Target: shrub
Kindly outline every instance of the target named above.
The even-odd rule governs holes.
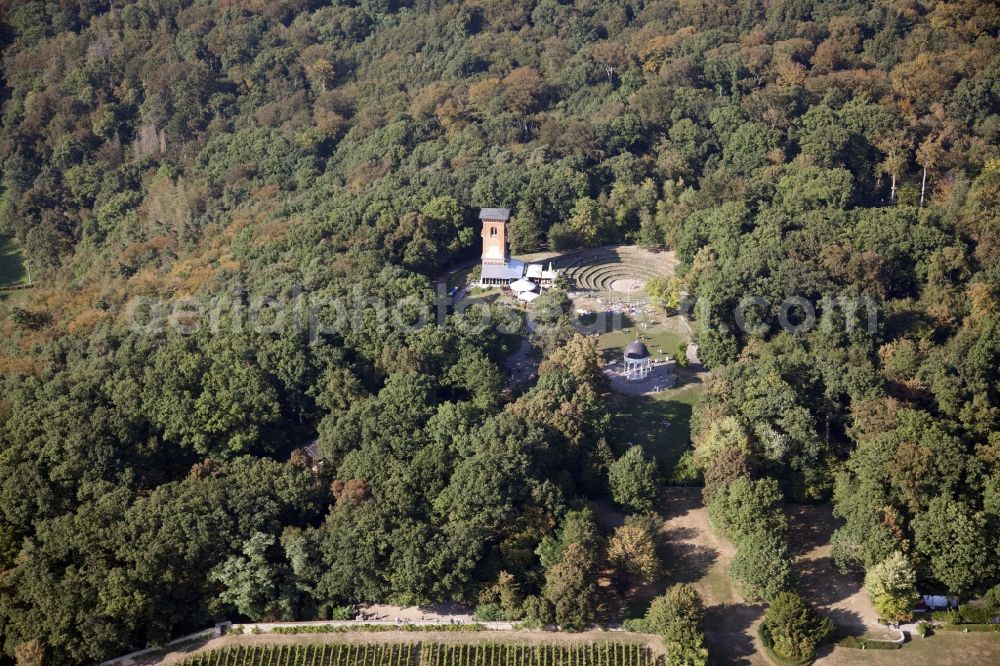
[[[944,625],[940,627],[941,630],[971,632],[1000,632],[1000,624],[994,624],[962,624]]]
[[[816,646],[833,632],[834,628],[832,621],[818,614],[794,592],[781,592],[775,595],[766,613],[762,624],[772,643],[774,651],[780,656],[793,660],[809,660],[814,656]]]
[[[983,595],[983,602],[988,606],[996,608],[1000,608],[1000,584],[993,587]]]
[[[476,609],[476,618],[480,620],[496,621],[505,620],[520,620],[523,616],[523,598],[518,585],[513,575],[505,571],[500,571],[494,584],[482,589],[478,597],[479,604]]]
[[[764,646],[770,660],[779,666],[801,666],[812,663],[812,659],[802,659],[798,660],[788,659],[775,652],[773,639],[769,631],[763,624],[759,624],[756,631],[759,639]]]
[[[675,351],[675,361],[679,367],[683,368],[688,366],[687,351],[687,342],[680,342]]]
[[[328,609],[328,619],[336,621],[345,621],[354,619],[357,613],[353,606],[335,606]]]
[[[425,625],[407,624],[376,624],[344,625],[304,625],[280,626],[272,628],[270,633],[281,634],[336,633],[359,632],[375,633],[395,631],[416,632],[442,631],[475,632],[488,630],[486,626],[478,623],[470,624],[429,624]]]
[[[921,622],[916,625],[916,631],[917,635],[923,638],[929,636],[933,634],[933,630],[930,624],[925,622]]]
[[[692,450],[687,450],[678,459],[671,470],[668,482],[672,485],[685,486],[691,486],[698,485],[701,480],[701,470],[695,465],[694,454]]]
[[[961,618],[956,610],[945,610],[943,611],[934,611],[930,614],[933,621],[945,624],[961,624]]]
[[[942,611],[935,611],[930,614],[934,621],[946,624],[953,624],[957,625],[968,624],[988,624],[993,622],[993,620],[998,614],[997,608],[990,606],[971,606],[965,605],[957,609]]]
[[[482,603],[477,606],[475,610],[475,619],[482,621],[501,621],[507,619],[504,611],[497,603]]]
[[[656,633],[649,622],[644,618],[630,618],[623,621],[622,627],[625,631],[639,633]]]

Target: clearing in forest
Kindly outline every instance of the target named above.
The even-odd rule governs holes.
[[[709,526],[707,508],[702,504],[700,487],[671,487],[666,490],[662,512],[665,519],[662,529],[663,549],[661,556],[667,570],[666,587],[678,583],[691,583],[697,590],[706,604],[705,635],[711,664],[768,664],[767,660],[758,650],[754,628],[765,610],[762,605],[746,603],[734,589],[728,575],[729,565],[735,550],[730,543],[714,534]]]
[[[756,636],[756,627],[763,615],[766,606],[746,603],[735,590],[727,573],[734,550],[730,543],[714,534],[709,526],[707,507],[702,504],[700,488],[667,488],[663,511],[665,518],[662,530],[664,544],[661,558],[667,569],[666,587],[679,582],[690,582],[702,596],[706,607],[705,635],[711,664],[771,666]],[[830,559],[830,537],[839,523],[826,505],[787,505],[791,546],[796,557],[795,566],[799,579],[797,591],[837,624],[839,633],[884,638],[888,637],[875,622],[875,615],[859,575],[839,573]],[[897,650],[859,650],[826,643],[820,646],[815,663],[819,666],[862,664],[878,666],[905,666],[910,664],[971,665],[1000,663],[1000,634],[940,631],[928,638],[913,638]]]
[[[21,285],[27,283],[27,274],[22,251],[16,240],[6,236],[0,235],[0,287]]]

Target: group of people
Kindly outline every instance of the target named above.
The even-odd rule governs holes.
[[[621,299],[617,299],[606,301],[598,297],[597,301],[605,306],[605,313],[609,315],[614,314],[620,314],[637,315],[641,312],[647,312],[644,302],[626,302]]]

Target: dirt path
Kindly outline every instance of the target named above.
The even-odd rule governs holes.
[[[499,642],[521,644],[556,644],[560,645],[598,643],[611,641],[635,643],[646,646],[655,654],[661,656],[665,654],[662,642],[657,636],[631,632],[609,631],[589,631],[577,633],[565,633],[520,630],[497,632],[490,631],[468,632],[418,632],[396,631],[374,632],[352,632],[321,634],[251,634],[223,636],[186,650],[180,650],[167,654],[158,663],[163,665],[177,664],[197,653],[229,646],[264,644],[272,645],[317,643],[424,642],[463,644],[486,642]]]
[[[471,607],[454,603],[445,603],[422,607],[415,606],[403,607],[385,604],[374,604],[364,605],[359,608],[362,620],[367,619],[378,621],[402,621],[408,623],[414,622],[435,621],[447,622],[457,621],[467,623],[476,622]]]
[[[832,561],[830,540],[834,531],[841,524],[832,514],[831,508],[827,505],[786,505],[786,512],[789,519],[791,548],[796,558],[795,567],[799,580],[797,589],[802,596],[835,622],[841,631],[858,636],[865,635],[878,638],[892,638],[890,634],[876,623],[877,615],[863,586],[862,575],[840,573]]]
[[[709,527],[707,508],[702,505],[700,488],[668,487],[665,503],[663,533],[665,544],[663,559],[668,572],[668,584],[683,582],[691,583],[701,595],[706,605],[706,619],[705,636],[711,662],[715,664],[767,664],[764,658],[757,653],[755,626],[763,614],[763,606],[746,603],[733,588],[728,576],[728,567],[735,550],[729,542],[716,536]]]

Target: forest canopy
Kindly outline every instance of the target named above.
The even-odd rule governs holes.
[[[435,274],[476,252],[478,206],[512,207],[511,248],[515,253],[626,242],[677,252],[685,291],[709,306],[699,313],[699,349],[714,377],[695,414],[692,453],[715,519],[738,544],[749,594],[772,598],[789,583],[784,523],[766,520],[781,500],[832,501],[844,523],[833,541],[838,564],[872,570],[906,556],[921,589],[975,596],[1000,582],[1000,12],[992,2],[897,0],[476,0],[449,3],[384,0],[0,0],[2,136],[0,140],[0,233],[18,239],[37,284],[23,299],[0,302],[0,634],[5,655],[34,640],[54,663],[94,662],[207,625],[219,618],[322,619],[344,604],[485,599],[505,614],[580,627],[595,619],[593,572],[605,561],[590,502],[614,497],[638,511],[648,508],[659,477],[610,435],[596,348],[552,321],[537,384],[521,396],[502,393],[502,361],[518,344],[515,334],[458,326],[385,331],[366,314],[358,327],[312,335],[294,328],[242,326],[222,308],[216,325],[137,330],[131,317],[142,302],[251,304],[349,297],[429,303]],[[803,335],[736,323],[734,309],[748,294],[768,301],[754,316],[773,323],[785,298],[867,297],[879,310],[877,327],[819,327]],[[317,437],[320,466],[297,450]]]

